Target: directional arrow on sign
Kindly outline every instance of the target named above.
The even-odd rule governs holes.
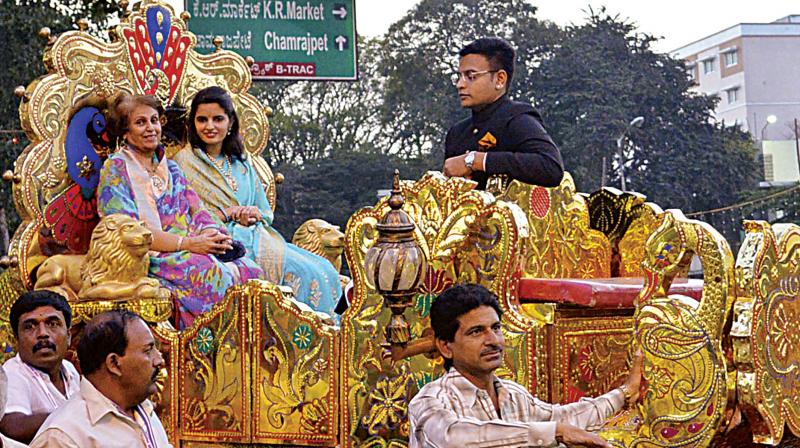
[[[348,38],[342,35],[338,35],[334,40],[337,46],[339,51],[343,51],[348,48]]]
[[[347,16],[348,13],[345,5],[340,3],[336,3],[333,8],[332,13],[337,19],[341,20],[345,20]]]

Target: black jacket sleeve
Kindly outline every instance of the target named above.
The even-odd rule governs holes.
[[[510,120],[507,127],[508,137],[507,144],[490,151],[487,156],[485,169],[488,175],[505,174],[524,183],[540,185],[544,187],[554,187],[559,185],[563,176],[563,162],[559,150],[538,120],[531,114],[520,114]]]

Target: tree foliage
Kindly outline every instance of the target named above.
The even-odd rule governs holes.
[[[617,152],[616,140],[626,129],[632,117],[645,116],[643,127],[630,129],[630,144],[625,154],[625,171],[628,189],[639,191],[663,206],[676,207],[689,211],[720,206],[737,201],[740,191],[753,186],[757,171],[753,146],[748,134],[734,128],[726,129],[712,120],[712,112],[718,98],[690,93],[691,81],[682,62],[652,51],[654,37],[636,32],[634,25],[601,11],[590,11],[586,24],[566,27],[563,41],[532,75],[538,90],[537,105],[544,115],[551,133],[561,149],[567,171],[572,173],[582,191],[593,191],[601,185],[602,161],[606,159],[612,185],[619,185],[618,161],[613,165]]]

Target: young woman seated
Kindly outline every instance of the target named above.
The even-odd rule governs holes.
[[[326,259],[286,242],[272,226],[273,214],[260,179],[249,160],[239,132],[240,124],[230,95],[221,87],[209,87],[198,92],[192,102],[188,120],[190,149],[183,149],[174,158],[184,171],[195,190],[209,209],[214,211],[226,225],[229,233],[246,247],[247,257],[253,260],[264,270],[267,280],[293,288],[296,299],[337,319],[334,309],[342,292],[338,272]]]

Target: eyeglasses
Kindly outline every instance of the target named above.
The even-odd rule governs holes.
[[[471,83],[475,81],[479,76],[490,73],[495,73],[500,70],[485,70],[483,71],[475,71],[457,72],[452,74],[451,77],[453,84],[457,84],[462,77],[467,83]]]

